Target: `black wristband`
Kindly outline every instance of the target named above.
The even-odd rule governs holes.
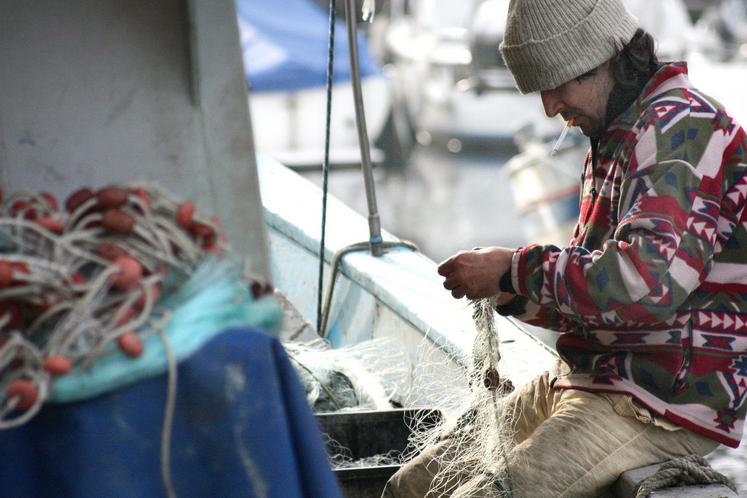
[[[499,315],[506,316],[512,316],[524,314],[526,305],[528,301],[526,297],[516,295],[512,300],[507,303],[503,305],[498,305],[495,307],[496,311]]]
[[[501,292],[505,292],[513,294],[517,294],[513,286],[511,274],[511,269],[509,268],[501,277],[499,281],[499,289]]]

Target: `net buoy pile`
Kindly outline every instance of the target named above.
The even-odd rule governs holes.
[[[62,207],[52,194],[17,192],[0,201],[0,429],[21,425],[35,415],[49,396],[52,380],[77,368],[90,366],[102,355],[111,354],[112,346],[128,357],[136,358],[143,353],[143,338],[158,331],[152,311],[160,296],[187,279],[208,254],[224,254],[226,244],[218,219],[202,216],[190,200],[180,201],[156,186],[138,185],[112,186],[96,190],[82,188],[69,196]],[[266,285],[254,281],[251,292],[256,296],[272,291]]]

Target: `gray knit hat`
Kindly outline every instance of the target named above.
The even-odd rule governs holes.
[[[637,20],[626,9],[621,0],[510,0],[506,27],[500,50],[506,64],[514,76],[518,89],[523,93],[553,89],[593,69],[613,57],[622,44],[631,40],[639,26]]]

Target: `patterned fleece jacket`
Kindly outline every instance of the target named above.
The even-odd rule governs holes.
[[[569,247],[532,245],[515,251],[510,278],[516,292],[527,300],[515,316],[523,321],[562,332],[557,344],[558,352],[571,367],[571,375],[560,377],[554,387],[627,393],[652,411],[681,426],[732,447],[740,445],[747,407],[747,139],[744,130],[712,99],[691,86],[685,62],[661,66],[632,105],[613,120],[587,158],[581,196],[581,214]]]

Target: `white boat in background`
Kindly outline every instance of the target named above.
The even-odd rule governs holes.
[[[325,120],[327,102],[326,81],[329,22],[326,11],[312,0],[285,0],[281,2],[263,2],[259,0],[237,0],[237,11],[244,65],[248,84],[252,92],[250,103],[252,115],[262,117],[260,126],[255,127],[254,133],[257,149],[294,168],[320,168],[324,160]],[[367,109],[366,122],[372,144],[372,158],[375,163],[402,163],[406,158],[392,115],[394,102],[391,81],[371,55],[366,38],[359,34],[358,41],[364,100]],[[330,145],[330,163],[335,166],[360,165],[361,161],[358,145],[347,42],[343,22],[338,20],[335,28],[339,35],[335,38],[334,75],[331,122],[333,133]]]
[[[554,157],[550,155],[551,145],[532,135],[524,141],[519,139],[520,153],[512,157],[505,166],[509,169],[509,182],[514,201],[514,207],[517,215],[522,221],[521,226],[526,242],[564,246],[570,239],[579,214],[579,180],[584,157],[588,143],[580,133],[574,132],[566,141]]]
[[[320,169],[324,159],[324,139],[325,131],[326,91],[322,86],[294,91],[270,91],[254,94],[250,102],[252,115],[263,116],[261,124],[255,128],[255,138],[258,150],[295,169]],[[330,164],[335,167],[359,166],[361,161],[356,132],[351,83],[340,83],[333,89],[333,109],[330,126],[335,130],[330,143]],[[391,102],[390,83],[383,75],[367,77],[362,83],[364,98],[367,110],[366,120],[369,128],[377,136],[383,132],[390,112]],[[382,149],[372,144],[372,161],[376,164],[383,164],[388,158]]]
[[[392,61],[392,72],[398,93],[412,124],[419,134],[419,140],[441,139],[447,141],[450,150],[457,153],[461,148],[460,141],[499,142],[511,146],[515,132],[530,123],[540,136],[548,137],[559,131],[558,125],[545,119],[541,103],[533,96],[522,96],[515,87],[512,77],[502,62],[497,49],[502,37],[509,0],[472,0],[456,3],[445,0],[420,0],[409,4],[407,15],[401,2],[393,2],[385,35],[386,57]]]

